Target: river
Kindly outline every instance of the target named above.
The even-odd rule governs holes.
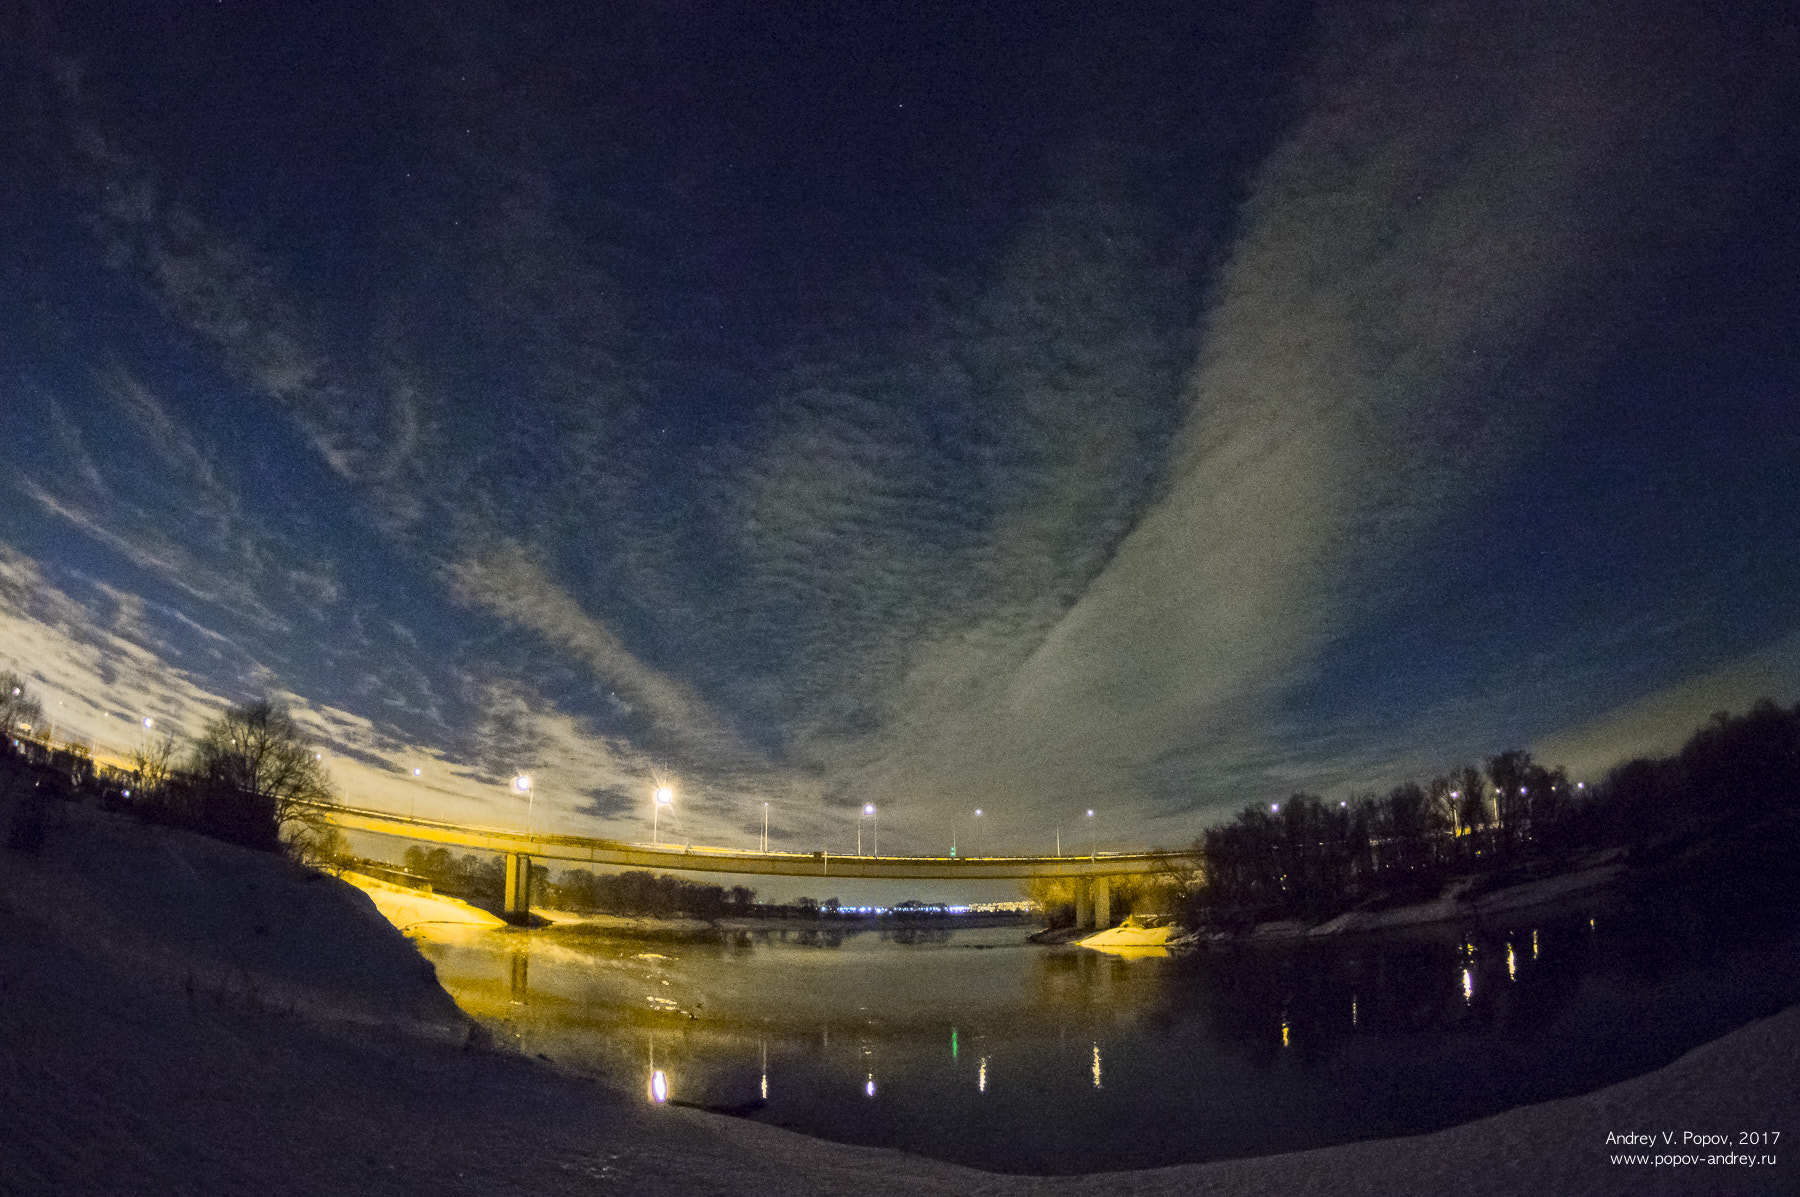
[[[891,1147],[1000,1172],[1090,1172],[1263,1154],[1437,1129],[1522,1104],[1583,1092],[1657,1067],[1736,1026],[1800,999],[1800,947],[1790,926],[1715,923],[1688,907],[1633,907],[1615,896],[1521,914],[1479,928],[1440,926],[1404,934],[1214,946],[1189,954],[1127,958],[1026,942],[1030,927],[767,923],[659,934],[565,926],[527,931],[442,930],[420,944],[461,1006],[527,1051],[588,1072],[641,1099],[693,1103],[840,1141]]]

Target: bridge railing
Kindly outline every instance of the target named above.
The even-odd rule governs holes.
[[[984,879],[1113,876],[1162,872],[1198,862],[1195,851],[1093,852],[1078,856],[880,856],[838,855],[825,850],[809,852],[772,852],[705,845],[652,845],[607,838],[463,824],[335,804],[318,804],[315,809],[340,828],[501,853],[627,867],[744,874],[887,878]]]

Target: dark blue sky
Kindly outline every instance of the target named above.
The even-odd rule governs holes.
[[[0,366],[0,664],[35,677],[64,731],[121,752],[144,714],[192,732],[222,703],[269,692],[290,701],[328,748],[348,799],[497,822],[519,816],[505,781],[530,772],[538,825],[640,837],[656,778],[676,785],[682,837],[754,841],[769,801],[778,844],[845,850],[864,801],[880,804],[886,845],[932,851],[979,805],[994,849],[1041,850],[1093,805],[1109,843],[1179,842],[1251,800],[1388,785],[1519,745],[1591,777],[1626,753],[1670,748],[1712,709],[1800,696],[1800,503],[1796,20],[1778,5],[1328,5],[947,6],[44,4],[0,18],[6,108]]]

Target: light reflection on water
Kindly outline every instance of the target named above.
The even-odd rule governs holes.
[[[1024,928],[728,929],[647,939],[568,928],[446,932],[421,945],[463,1007],[512,1035],[525,1050],[588,1069],[643,1099],[707,1106],[832,1138],[890,1146],[1003,1171],[1082,1172],[1236,1156],[1433,1129],[1514,1105],[1582,1091],[1653,1068],[1729,1028],[1800,998],[1800,961],[1791,941],[1736,947],[1688,922],[1650,927],[1611,917],[1604,933],[1585,909],[1548,922],[1332,942],[1247,945],[1165,957],[1128,958],[1026,944]],[[1530,932],[1529,956],[1512,946]]]

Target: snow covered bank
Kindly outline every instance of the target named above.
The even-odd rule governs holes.
[[[1315,926],[1298,919],[1259,925],[1253,933],[1256,938],[1312,937],[1391,930],[1482,918],[1546,904],[1611,886],[1626,875],[1622,864],[1609,864],[1510,886],[1471,900],[1465,896],[1459,883],[1434,900],[1378,911],[1350,911]]]
[[[824,1143],[753,1122],[621,1098],[551,1063],[465,1047],[466,1036],[417,1032],[465,1026],[410,945],[356,891],[256,854],[63,808],[39,856],[0,851],[0,1191],[26,1193],[594,1194],[881,1195],[1550,1193],[1554,1195],[1795,1191],[1793,1162],[1757,1173],[1731,1167],[1610,1165],[1608,1132],[1777,1130],[1800,1135],[1800,1007],[1753,1024],[1657,1072],[1584,1097],[1522,1109],[1432,1135],[1266,1158],[1089,1177],[1004,1177],[885,1151]]]

